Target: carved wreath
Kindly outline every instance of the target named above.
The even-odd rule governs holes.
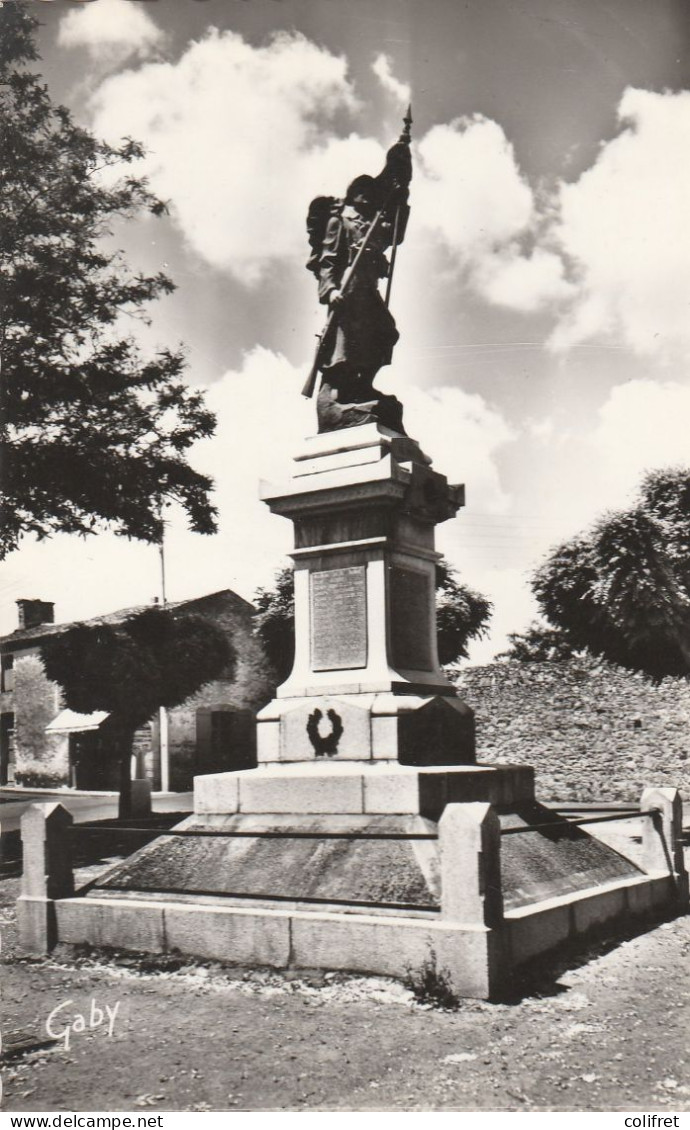
[[[334,756],[337,752],[337,747],[343,732],[343,726],[341,718],[333,708],[327,709],[326,716],[330,723],[330,731],[324,735],[320,725],[323,719],[323,712],[317,707],[309,716],[306,728],[308,736],[317,757]]]

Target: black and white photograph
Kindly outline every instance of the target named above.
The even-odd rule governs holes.
[[[690,12],[686,0],[0,0],[0,1078],[5,1124],[68,1127],[172,1127],[253,1113],[463,1114],[507,1121],[548,1112],[596,1115],[620,1130],[682,1128],[690,1103]]]

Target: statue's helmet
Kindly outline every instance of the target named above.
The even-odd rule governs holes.
[[[346,204],[352,204],[357,196],[364,194],[373,202],[377,199],[377,185],[374,177],[364,174],[355,178],[348,187],[345,198]]]

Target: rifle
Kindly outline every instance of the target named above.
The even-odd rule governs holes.
[[[333,308],[330,312],[323,330],[318,337],[318,343],[313,364],[302,391],[302,395],[309,399],[313,396],[319,371],[321,357],[325,347],[328,336],[337,319],[337,309]],[[364,238],[351,265],[344,272],[340,288],[341,295],[345,296],[361,257],[389,204],[391,193],[375,216]]]
[[[385,298],[385,305],[389,308],[392,284],[398,244],[401,206],[399,202],[396,208],[393,235],[392,247]]]

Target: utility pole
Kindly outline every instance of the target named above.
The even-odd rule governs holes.
[[[169,730],[167,709],[163,705],[159,709],[159,742],[160,764],[160,787],[162,792],[168,792],[170,787],[169,758]],[[161,602],[163,607],[167,605],[165,562],[165,522],[163,516],[163,504],[161,503],[160,513],[162,526],[159,546],[160,566]]]

